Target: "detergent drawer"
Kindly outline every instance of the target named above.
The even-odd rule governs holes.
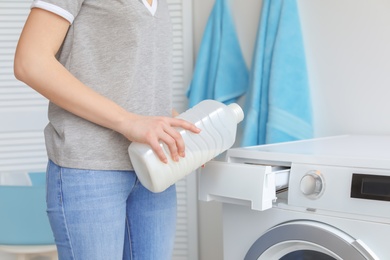
[[[250,164],[224,162],[218,161],[210,161],[202,168],[198,174],[199,186],[199,199],[203,201],[217,201],[225,203],[244,205],[248,205],[254,210],[262,211],[271,208],[273,203],[276,199],[276,193],[277,191],[288,187],[289,174],[290,169],[285,167]]]

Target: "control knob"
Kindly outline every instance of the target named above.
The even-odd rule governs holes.
[[[300,189],[303,194],[307,196],[313,197],[317,197],[322,193],[324,184],[321,176],[319,172],[320,171],[311,171],[303,176],[300,183]]]

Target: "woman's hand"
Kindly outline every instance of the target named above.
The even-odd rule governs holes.
[[[174,161],[178,161],[179,157],[185,157],[185,144],[179,132],[174,128],[179,127],[197,134],[201,130],[194,125],[184,120],[180,119],[165,117],[137,116],[137,118],[132,120],[132,126],[128,126],[122,134],[128,138],[128,140],[149,144],[162,162],[167,163],[167,158],[160,145],[161,140],[167,145],[170,151],[171,156]],[[172,111],[172,117],[178,116],[179,114],[174,108]]]
[[[131,141],[134,141],[150,145],[154,152],[155,152],[162,162],[167,163],[167,159],[160,144],[161,141],[168,146],[173,161],[178,161],[179,157],[185,157],[185,145],[181,135],[175,128],[182,128],[190,131],[194,133],[199,133],[200,129],[193,124],[181,119],[166,117],[140,116],[133,117],[132,120],[127,121],[121,133]]]

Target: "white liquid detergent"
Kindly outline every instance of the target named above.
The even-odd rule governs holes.
[[[176,162],[172,160],[168,147],[164,144],[160,144],[164,152],[168,159],[168,163],[163,163],[148,145],[134,142],[129,147],[128,151],[135,171],[141,183],[148,189],[153,192],[159,192],[163,191],[173,184],[199,167],[228,149],[234,144],[236,136],[237,124],[243,120],[244,114],[240,106],[235,103],[228,105],[212,100],[204,100],[192,108],[181,114],[176,118],[181,118],[194,124],[202,130],[198,135],[183,129],[178,129],[183,138],[185,145],[185,157]]]

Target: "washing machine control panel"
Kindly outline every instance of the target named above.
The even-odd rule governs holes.
[[[388,212],[390,212],[390,175],[389,171],[378,169],[370,169],[346,167],[293,163],[290,170],[290,174],[288,194],[288,204],[292,206],[297,206],[312,210],[324,210],[328,211],[363,215],[388,218]]]

